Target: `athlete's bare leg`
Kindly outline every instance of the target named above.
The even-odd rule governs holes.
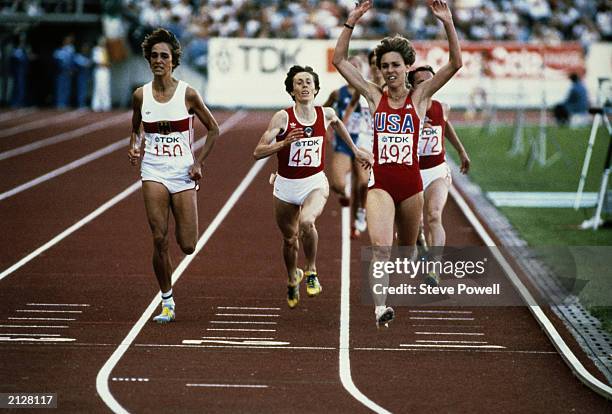
[[[424,214],[428,229],[427,236],[427,241],[429,246],[445,246],[446,240],[445,232],[442,221],[442,213],[447,200],[448,193],[450,186],[450,180],[446,178],[438,178],[431,183],[426,190],[424,196]]]
[[[390,259],[394,230],[395,203],[392,198],[386,191],[379,189],[370,189],[368,193],[366,204],[366,212],[368,224],[368,230],[372,248],[372,267],[374,262],[384,262]],[[375,279],[370,276],[370,287],[373,293],[374,284],[380,283],[384,286],[388,286],[390,277],[386,273],[381,278]],[[375,306],[383,306],[386,302],[386,294],[373,295]]]
[[[397,219],[398,241],[398,246],[416,246],[417,239],[423,210],[423,191],[416,194],[401,202],[398,208]]]
[[[353,169],[355,180],[356,181],[353,186],[355,189],[354,203],[356,206],[356,208],[365,208],[368,192],[368,182],[370,171],[370,169],[363,166],[358,162],[354,161],[353,164]]]
[[[160,183],[149,181],[144,181],[142,185],[143,194],[147,216],[153,237],[153,265],[155,274],[162,292],[168,292],[171,288],[171,276],[173,271],[173,267],[168,250],[168,223],[170,207],[170,195],[166,187]]]
[[[348,195],[346,192],[346,176],[351,170],[351,157],[346,154],[339,152],[334,152],[331,164],[330,173],[331,189],[342,198],[346,199]]]
[[[312,191],[305,200],[300,214],[299,223],[299,233],[305,256],[306,262],[305,271],[309,271],[316,272],[316,262],[318,243],[318,233],[315,224],[315,222],[322,212],[329,195],[329,187]]]
[[[299,244],[298,239],[298,234],[300,210],[300,206],[288,203],[273,196],[274,202],[274,213],[277,224],[283,236],[282,251],[285,265],[287,270],[288,280],[293,283],[296,276],[298,253]]]
[[[176,239],[182,251],[186,254],[193,254],[197,242],[198,232],[198,223],[197,206],[196,189],[176,193],[171,196],[171,206],[176,225]]]

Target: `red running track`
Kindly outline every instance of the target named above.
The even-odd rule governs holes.
[[[110,407],[135,412],[369,412],[364,402],[392,412],[546,412],[611,413],[611,404],[581,384],[573,375],[525,307],[480,307],[453,309],[461,314],[439,314],[452,308],[397,307],[398,318],[389,329],[376,331],[371,306],[361,304],[359,266],[363,239],[352,244],[348,364],[354,385],[363,394],[359,401],[342,384],[339,371],[341,310],[341,211],[333,195],[317,224],[320,240],[318,267],[325,292],[317,298],[307,298],[302,287],[302,300],[296,310],[287,309],[279,233],[273,220],[270,175],[276,160],[268,160],[174,286],[178,320],[165,327],[148,322],[152,314],[142,314],[159,292],[150,264],[151,240],[139,189],[133,192],[92,220],[0,280],[0,301],[3,311],[0,326],[0,392],[57,392],[59,412],[108,412]],[[123,148],[1,201],[0,214],[3,228],[0,271],[3,271],[138,181],[138,171],[129,165]],[[216,118],[230,128],[224,132],[207,163],[199,196],[200,229],[203,233],[254,165],[251,153],[272,114],[216,112]],[[1,161],[2,192],[129,135],[129,122],[93,132],[85,139],[70,140]],[[28,132],[29,136],[0,137],[1,152],[102,120],[99,114],[85,114],[76,121]],[[483,244],[452,199],[444,214],[450,246],[474,246]],[[462,348],[420,347],[413,344],[430,344],[449,333],[466,334],[496,348]],[[53,111],[40,111],[20,118],[21,122],[58,116]],[[184,258],[173,243],[172,252],[176,266]],[[123,340],[125,354],[109,363]],[[132,329],[141,317],[147,321],[139,332]],[[99,373],[103,366],[112,367],[107,378]],[[131,329],[135,336],[131,342],[124,340]]]

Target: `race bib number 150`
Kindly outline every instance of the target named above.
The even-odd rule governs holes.
[[[290,148],[289,165],[291,167],[319,167],[321,164],[321,157],[323,148],[324,138],[322,137],[315,137],[303,138],[292,143]]]
[[[378,164],[396,163],[401,164],[412,165],[413,143],[413,134],[398,134],[378,133]]]

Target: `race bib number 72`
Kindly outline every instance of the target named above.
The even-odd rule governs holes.
[[[292,143],[290,148],[289,165],[291,167],[319,167],[321,164],[321,159],[323,148],[324,139],[322,136],[316,137],[303,138]]]
[[[413,134],[400,134],[378,133],[378,164],[396,163],[401,164],[412,165],[413,143]]]
[[[419,142],[419,156],[428,156],[437,155],[441,153],[443,148],[442,143],[442,127],[438,125],[429,127],[423,128],[421,134]]]

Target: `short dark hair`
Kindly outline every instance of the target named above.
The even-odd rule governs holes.
[[[573,82],[578,82],[579,78],[578,74],[576,73],[571,73],[569,77],[569,79]]]
[[[293,65],[288,72],[284,82],[286,91],[287,91],[295,102],[295,97],[291,94],[293,91],[293,80],[295,76],[299,73],[304,72],[311,74],[313,78],[315,85],[315,96],[317,95],[320,89],[319,78],[318,74],[314,71],[312,67],[308,66],[303,67],[298,65]]]
[[[173,33],[163,28],[158,28],[148,35],[145,38],[141,45],[143,55],[148,62],[150,62],[152,48],[155,44],[162,43],[167,43],[170,47],[172,57],[173,69],[180,65],[180,61],[182,53],[180,42]]]
[[[374,56],[374,58],[376,57],[375,50],[371,50],[368,54],[368,65],[371,64],[372,59]]]
[[[405,64],[409,66],[413,64],[415,61],[416,52],[413,46],[409,40],[399,35],[396,35],[392,37],[385,37],[375,49],[376,60],[376,64],[379,69],[381,68],[381,60],[383,55],[389,52],[396,52],[400,54]]]
[[[435,72],[431,66],[427,65],[423,65],[416,68],[410,71],[409,71],[407,79],[409,84],[414,87],[414,82],[417,71],[418,72],[426,71],[432,73],[432,75],[435,75]]]

